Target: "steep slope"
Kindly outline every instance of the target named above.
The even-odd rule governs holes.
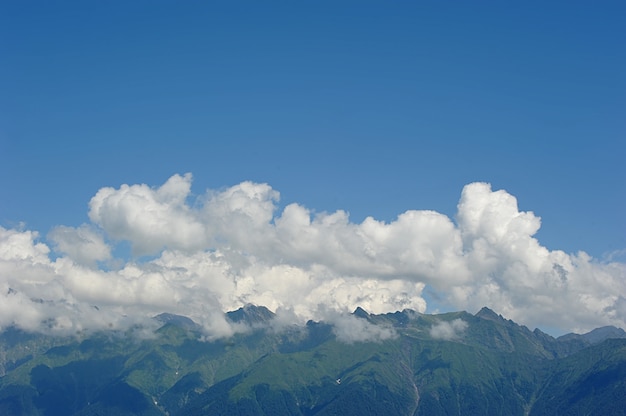
[[[554,363],[554,367],[544,386],[541,388],[539,397],[533,406],[531,415],[582,414],[626,415],[626,339],[608,339]]]

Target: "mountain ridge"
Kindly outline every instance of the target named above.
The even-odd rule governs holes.
[[[151,337],[139,337],[126,333],[106,333],[56,338],[39,334],[29,334],[14,328],[0,332],[0,415],[84,415],[107,414],[175,415],[234,414],[276,415],[383,414],[440,415],[449,414],[491,414],[532,415],[576,413],[618,414],[626,405],[626,365],[626,332],[616,327],[602,327],[584,334],[569,334],[555,338],[537,329],[531,331],[485,307],[474,315],[463,311],[432,315],[407,310],[374,315],[359,307],[340,322],[310,321],[303,325],[274,327],[275,314],[263,306],[248,305],[224,315],[241,330],[228,337],[210,340],[203,336],[200,326],[189,318],[166,313],[154,317],[160,326]]]

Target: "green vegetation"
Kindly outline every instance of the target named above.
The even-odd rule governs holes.
[[[149,339],[142,339],[129,333],[83,335],[71,338],[57,338],[27,334],[11,329],[0,334],[0,356],[3,375],[0,379],[0,415],[94,415],[98,414],[135,415],[376,415],[380,414],[417,415],[476,415],[626,414],[626,339],[605,339],[602,334],[622,336],[623,331],[607,329],[593,332],[593,336],[571,336],[555,339],[538,331],[532,332],[485,309],[473,316],[464,312],[437,315],[423,315],[408,311],[373,316],[359,309],[355,314],[358,318],[395,330],[397,336],[378,342],[340,343],[329,324],[310,322],[304,327],[275,332],[262,325],[274,318],[267,310],[249,305],[231,317],[241,324],[252,323],[255,328],[227,339],[205,342],[199,329],[183,318],[167,315],[168,321]],[[455,331],[433,339],[432,327],[455,323]]]

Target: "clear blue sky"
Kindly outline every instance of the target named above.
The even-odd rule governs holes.
[[[317,211],[347,210],[356,223],[369,215],[388,222],[407,209],[432,209],[453,217],[464,184],[482,180],[517,197],[521,210],[530,210],[543,219],[538,238],[549,249],[583,250],[599,258],[609,252],[626,249],[626,5],[623,1],[487,2],[258,1],[184,2],[162,1],[4,1],[0,6],[0,225],[11,228],[21,222],[44,235],[55,225],[77,226],[87,221],[87,203],[100,187],[142,183],[157,187],[175,173],[193,172],[195,194],[248,180],[266,182],[281,193],[281,204],[297,202]]]

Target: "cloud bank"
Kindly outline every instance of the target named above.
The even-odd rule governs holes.
[[[99,189],[89,203],[89,223],[76,228],[59,225],[45,239],[34,230],[0,228],[0,327],[16,325],[27,330],[69,332],[107,328],[123,328],[165,311],[191,317],[213,336],[227,335],[233,330],[222,313],[252,302],[303,320],[318,319],[325,313],[346,314],[360,306],[373,314],[408,309],[424,313],[428,307],[422,293],[427,286],[449,308],[476,311],[485,305],[516,321],[531,327],[549,327],[567,331],[581,331],[608,324],[626,327],[626,264],[598,261],[583,252],[572,254],[544,248],[534,236],[540,227],[540,219],[531,212],[519,212],[516,198],[503,190],[493,191],[488,183],[471,183],[463,189],[454,219],[433,211],[406,211],[389,223],[369,217],[360,223],[352,223],[346,211],[316,213],[297,203],[290,204],[279,210],[279,193],[267,184],[244,182],[223,190],[210,190],[192,199],[192,174],[175,175],[158,188],[142,184]],[[149,255],[148,260],[114,258],[112,253],[119,242],[129,243],[135,255]]]

